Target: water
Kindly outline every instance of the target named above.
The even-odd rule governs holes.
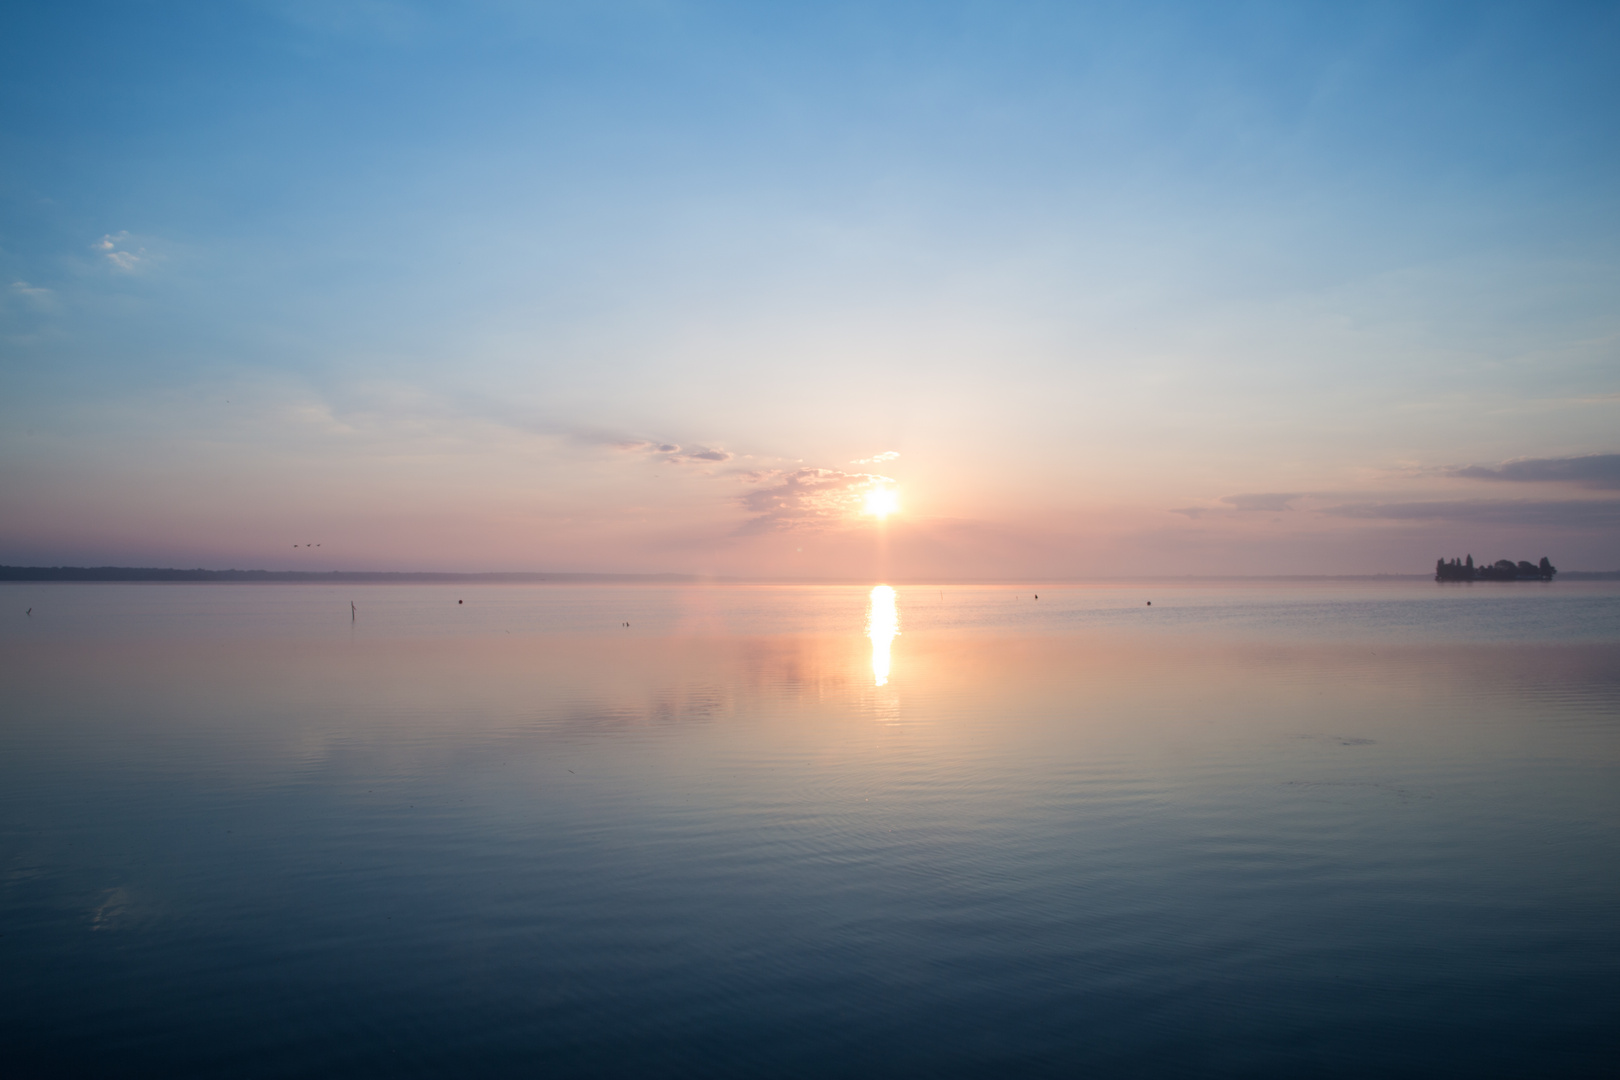
[[[896,637],[865,587],[763,587],[3,585],[0,593],[0,1044],[9,1075],[188,1076],[1075,1076],[1606,1076],[1620,1047],[1620,588],[1603,582],[1454,587],[1395,581],[1376,585],[905,587],[895,590]]]

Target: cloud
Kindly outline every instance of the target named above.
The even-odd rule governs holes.
[[[9,290],[11,294],[19,297],[30,306],[41,311],[52,311],[56,305],[56,295],[51,289],[32,285],[25,281],[19,280],[11,283]]]
[[[127,250],[130,235],[126,230],[113,234],[106,234],[94,245],[114,267],[124,272],[131,272],[148,258],[145,247],[138,247],[135,252]]]
[[[754,515],[740,531],[745,533],[818,527],[858,513],[867,492],[876,487],[894,483],[890,478],[875,474],[845,472],[841,470],[806,467],[785,474],[778,484],[749,492],[740,497],[741,504]]]
[[[851,462],[854,464],[880,464],[895,460],[901,456],[899,452],[895,451],[887,451],[878,454],[866,459],[857,459]]]
[[[1552,501],[1512,500],[1455,500],[1449,501],[1347,504],[1323,509],[1321,513],[1335,517],[1404,521],[1444,521],[1485,525],[1529,525],[1571,528],[1608,528],[1620,526],[1620,500],[1574,500]]]
[[[1292,511],[1291,501],[1304,497],[1296,493],[1252,493],[1223,497],[1220,501],[1231,507],[1193,507],[1173,508],[1169,512],[1180,514],[1195,520],[1207,515],[1229,515],[1241,512],[1266,511]]]
[[[1232,505],[1239,511],[1287,511],[1293,509],[1289,504],[1292,500],[1302,497],[1298,494],[1268,493],[1260,494],[1242,494],[1221,498],[1222,502]]]
[[[1620,455],[1611,453],[1557,458],[1529,458],[1510,461],[1497,466],[1477,466],[1457,467],[1447,470],[1448,475],[1461,478],[1523,482],[1573,482],[1589,488],[1620,491]]]
[[[678,444],[631,440],[614,443],[619,449],[627,451],[641,451],[661,461],[672,463],[703,463],[710,464],[721,463],[731,460],[735,455],[723,449],[695,445],[684,449]]]

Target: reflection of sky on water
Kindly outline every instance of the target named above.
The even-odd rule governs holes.
[[[1285,1075],[1303,1059],[1348,1061],[1385,1075],[1596,1075],[1612,1049],[1620,865],[1611,855],[1620,809],[1620,642],[1560,640],[1596,622],[1601,596],[1502,602],[1565,620],[1531,643],[1400,643],[1368,635],[1388,617],[1380,603],[1319,604],[1314,639],[1262,589],[1203,606],[1215,633],[1122,634],[1107,622],[1060,631],[1085,598],[1007,589],[367,590],[351,642],[347,598],[324,590],[180,588],[43,591],[0,650],[0,971],[0,1001],[30,1074],[204,1076],[252,1051],[272,1073],[388,1075],[403,1051],[426,1063],[452,1050],[480,1065],[546,1059],[550,1075],[661,1075],[672,1061],[703,1061],[715,1075],[754,1075],[760,1060],[803,1062],[795,1075],[833,1075],[856,1053],[878,1073],[987,1076],[1005,1062],[981,1041],[987,1025],[1045,1046],[1052,1077],[1087,1071],[1198,1074],[1235,1044],[1249,1056],[1225,1075]],[[1431,590],[1432,605],[1482,621],[1498,606]],[[1156,590],[1154,608],[1117,612],[1155,627],[1189,596]],[[243,1048],[241,1015],[290,1038]],[[882,687],[903,603],[907,641],[888,687]],[[858,1018],[828,1047],[826,1016]],[[1264,641],[1225,631],[1233,624],[1272,627]]]
[[[334,642],[512,636],[699,637],[850,634],[872,603],[870,587],[793,585],[645,586],[526,585],[510,586],[195,585],[0,583],[0,643],[54,639],[252,638]],[[942,631],[984,635],[1070,635],[1089,631],[1134,635],[1286,641],[1372,641],[1432,645],[1451,641],[1620,641],[1620,581],[1448,586],[1428,581],[1207,584],[1165,582],[1041,585],[1038,604],[1026,586],[895,586],[894,603],[905,608],[906,636]]]
[[[875,685],[881,687],[888,683],[891,665],[891,642],[900,633],[895,589],[886,585],[877,585],[870,591],[867,621],[867,635],[872,641],[872,657],[871,662]]]

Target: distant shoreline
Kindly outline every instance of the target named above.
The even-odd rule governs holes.
[[[668,574],[563,573],[513,572],[457,573],[449,572],[224,570],[126,567],[25,567],[0,565],[0,582],[155,583],[374,584],[816,584],[868,584],[865,578],[753,578]],[[1040,583],[1154,583],[1419,581],[1432,579],[1432,574],[1321,575],[1165,575],[1107,578],[1034,578],[892,579],[899,584],[958,585]],[[1620,580],[1620,570],[1612,571],[1560,571],[1559,580]]]
[[[217,583],[447,584],[573,583],[693,583],[709,580],[696,575],[656,574],[528,573],[512,572],[466,573],[363,571],[314,571],[226,570],[120,567],[30,567],[0,566],[0,581],[58,582],[182,582]]]

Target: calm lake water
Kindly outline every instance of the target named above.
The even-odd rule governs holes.
[[[1620,1051],[1620,590],[1611,583],[1389,584],[1228,586],[776,587],[2,585],[0,591],[0,1050],[8,1076],[1466,1076],[1608,1076]]]

